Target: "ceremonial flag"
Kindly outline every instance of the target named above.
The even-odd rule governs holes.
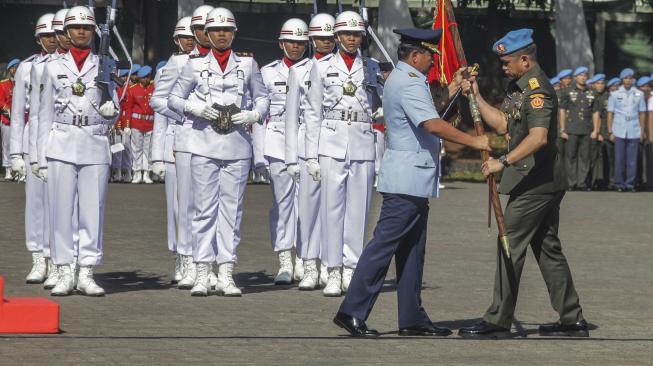
[[[453,8],[450,0],[437,0],[434,15],[433,29],[442,29],[442,33],[438,47],[440,55],[434,55],[434,66],[429,73],[428,78],[429,83],[439,82],[440,86],[447,86],[452,79],[453,74],[462,66],[467,64],[463,54],[461,54],[462,46],[456,44],[459,40],[458,27],[454,17]]]

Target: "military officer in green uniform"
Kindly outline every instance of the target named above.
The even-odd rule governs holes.
[[[591,80],[591,86],[596,95],[596,102],[599,108],[600,125],[599,132],[596,140],[592,141],[591,164],[592,188],[597,189],[611,189],[614,185],[614,148],[613,143],[609,140],[609,136],[607,126],[607,111],[608,99],[610,94],[607,90],[606,85],[606,76],[603,74],[596,74]]]
[[[463,92],[473,92],[477,98],[483,120],[500,134],[507,134],[509,138],[509,152],[497,159],[491,159],[482,165],[482,171],[485,176],[503,171],[499,192],[510,196],[504,212],[510,250],[509,254],[498,245],[497,266],[492,303],[480,322],[470,327],[461,328],[459,334],[464,337],[475,338],[498,338],[511,336],[510,328],[513,321],[520,279],[527,249],[530,244],[548,289],[552,305],[559,315],[559,321],[539,326],[539,334],[545,336],[589,336],[588,327],[583,317],[578,295],[575,289],[568,264],[562,250],[558,234],[560,204],[565,194],[567,183],[562,160],[559,156],[555,144],[557,128],[558,103],[554,89],[536,59],[537,48],[533,42],[531,28],[512,31],[493,45],[493,50],[500,58],[504,72],[512,79],[507,91],[508,95],[500,109],[495,108],[483,99],[478,90],[476,83],[467,81],[463,84]]]
[[[560,136],[565,142],[565,158],[569,190],[590,190],[589,177],[591,158],[591,143],[597,139],[599,130],[600,120],[599,114],[600,108],[597,102],[596,93],[586,85],[588,71],[588,67],[578,67],[574,72],[574,83],[569,87],[561,91],[559,99],[560,119]]]

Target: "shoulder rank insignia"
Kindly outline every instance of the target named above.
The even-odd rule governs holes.
[[[203,55],[198,53],[196,54],[189,55],[189,59],[193,59],[205,57],[207,55]]]
[[[415,77],[415,78],[419,76],[413,72],[409,72],[408,75],[411,77]]]
[[[528,96],[532,99],[537,98],[543,98],[546,96],[543,94],[539,93],[535,93]]]
[[[544,104],[544,100],[540,96],[536,96],[538,97],[533,98],[530,103],[532,108],[535,109],[539,109],[543,108]]]
[[[540,85],[537,79],[538,78],[530,78],[528,82],[531,89],[532,90],[536,89],[540,87]]]
[[[254,57],[254,54],[251,52],[235,52],[236,55],[240,57]]]

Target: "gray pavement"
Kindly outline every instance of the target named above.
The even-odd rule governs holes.
[[[392,271],[368,323],[384,333],[379,340],[350,340],[330,321],[341,300],[323,297],[320,292],[299,292],[295,286],[275,286],[271,283],[278,267],[269,241],[268,218],[271,199],[270,186],[249,186],[247,190],[236,281],[244,290],[243,298],[195,298],[168,285],[172,259],[165,242],[165,207],[163,186],[110,185],[105,232],[105,262],[96,277],[109,293],[105,298],[68,297],[55,299],[61,304],[61,335],[0,335],[0,365],[63,364],[137,365],[230,364],[331,364],[336,365],[359,364],[529,365],[651,365],[653,342],[653,275],[653,193],[569,193],[563,202],[560,233],[587,320],[593,325],[590,340],[544,339],[534,333],[539,323],[557,320],[549,304],[546,287],[530,252],[524,270],[514,330],[523,333],[518,339],[500,341],[469,341],[453,336],[443,339],[403,338],[396,335],[396,299]],[[475,322],[489,305],[495,265],[495,227],[489,231],[486,227],[487,191],[482,184],[450,183],[440,199],[432,201],[423,294],[424,305],[433,321],[456,328]],[[49,296],[40,286],[23,283],[31,262],[24,246],[23,217],[24,185],[0,182],[0,275],[5,276],[7,296]],[[370,229],[378,216],[380,197],[375,195]]]

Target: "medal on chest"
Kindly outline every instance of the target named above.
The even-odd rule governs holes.
[[[351,79],[349,79],[344,83],[342,87],[343,89],[343,95],[348,96],[354,96],[357,89],[357,86],[353,83]]]
[[[578,97],[578,92],[574,91],[572,91],[569,93],[570,99],[572,102],[576,102],[576,101]]]
[[[83,96],[85,92],[86,88],[80,77],[79,79],[78,77],[77,81],[72,84],[71,87],[73,95],[78,96]]]

